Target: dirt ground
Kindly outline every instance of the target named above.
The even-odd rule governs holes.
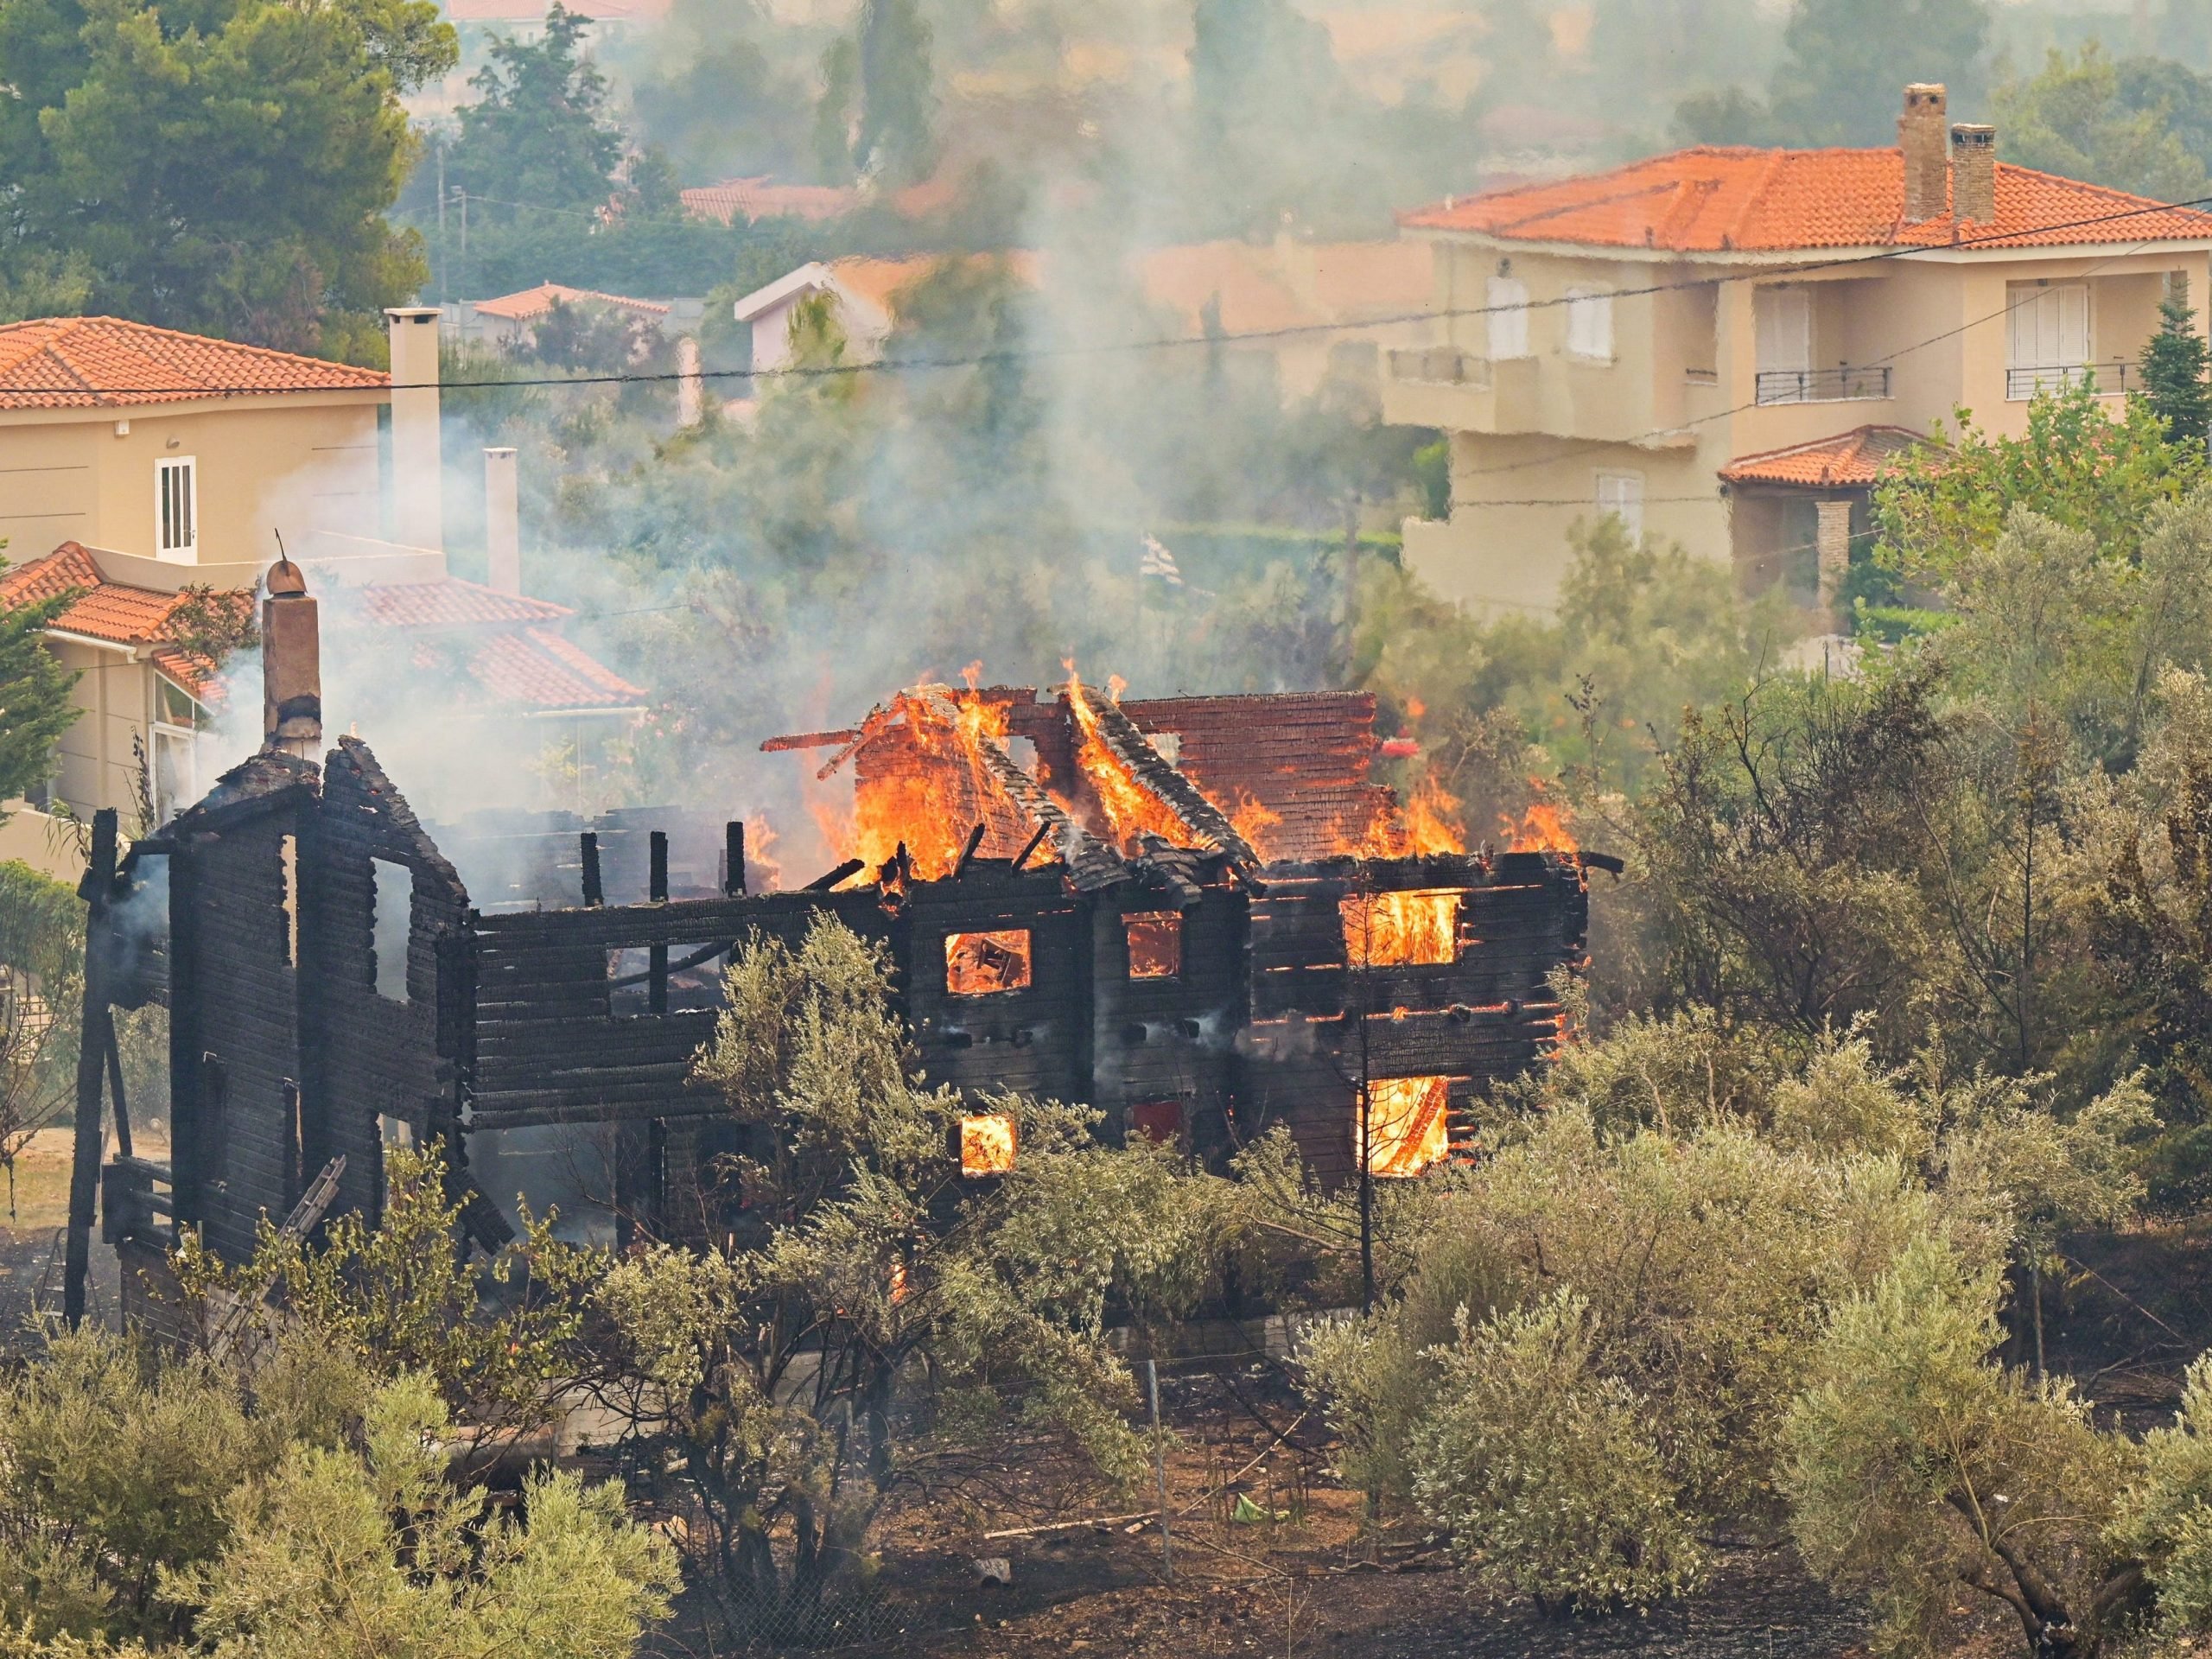
[[[9,1213],[5,1182],[0,1180],[0,1352],[20,1347],[30,1338],[29,1323],[35,1306],[59,1304],[61,1287],[61,1261],[73,1140],[70,1129],[42,1129],[16,1160],[13,1216]],[[95,1314],[105,1319],[112,1313],[118,1288],[114,1252],[95,1242],[92,1255],[91,1305]],[[165,1144],[143,1148],[150,1156],[166,1158]]]

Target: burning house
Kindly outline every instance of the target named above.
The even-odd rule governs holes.
[[[718,1095],[692,1083],[692,1058],[713,1031],[723,963],[755,934],[796,941],[824,913],[882,944],[925,1074],[976,1096],[1009,1090],[1094,1105],[1105,1136],[1145,1135],[1214,1160],[1274,1123],[1287,1125],[1321,1179],[1413,1174],[1453,1154],[1476,1099],[1539,1059],[1561,1034],[1551,974],[1583,964],[1589,867],[1618,868],[1545,835],[1502,851],[1462,850],[1440,813],[1371,782],[1375,704],[1358,693],[1117,701],[1071,679],[1057,690],[927,686],[898,695],[850,728],[769,739],[770,753],[830,752],[818,777],[853,776],[840,864],[798,889],[753,892],[742,823],[675,836],[629,817],[559,836],[508,828],[507,886],[474,894],[460,872],[467,848],[426,830],[364,741],[343,737],[322,758],[315,603],[293,568],[275,567],[264,603],[265,747],[120,858],[111,813],[96,824],[67,1287],[71,1316],[81,1310],[94,1215],[127,1264],[153,1270],[182,1225],[232,1259],[251,1250],[260,1219],[378,1210],[387,1144],[440,1141],[467,1229],[486,1249],[509,1237],[516,1190],[603,1229],[603,1236],[697,1236],[730,1219],[714,1160],[743,1144]],[[158,1001],[169,1010],[171,1160],[135,1156],[111,1012]],[[963,1160],[980,1176],[1019,1157],[1004,1122],[981,1109],[963,1128]]]

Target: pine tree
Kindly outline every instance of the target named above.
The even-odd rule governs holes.
[[[2212,380],[2208,380],[2208,369],[2212,367],[2212,349],[2196,330],[2185,289],[2177,285],[2160,303],[2161,327],[2145,345],[2139,361],[2145,396],[2173,442],[2204,446],[2212,427]]]
[[[893,185],[912,184],[927,177],[936,161],[933,129],[935,107],[931,58],[931,32],[915,0],[868,0],[862,11],[858,36],[858,72],[861,98],[860,120],[854,159],[863,174],[876,174]]]

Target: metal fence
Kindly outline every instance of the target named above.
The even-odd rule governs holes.
[[[2055,392],[2086,385],[2099,395],[2119,395],[2140,386],[2140,370],[2135,365],[2122,359],[2097,364],[2008,366],[2005,395],[2008,401],[2025,401],[2042,392]],[[2131,376],[2136,384],[2132,389]]]
[[[1885,399],[1891,396],[1891,369],[1887,366],[1843,366],[1818,369],[1758,371],[1755,378],[1755,400],[1760,405]]]

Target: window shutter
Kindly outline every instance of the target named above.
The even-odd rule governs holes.
[[[1527,358],[1529,354],[1528,297],[1525,284],[1515,278],[1494,276],[1487,283],[1486,303],[1491,308],[1488,318],[1488,354],[1493,361]]]

